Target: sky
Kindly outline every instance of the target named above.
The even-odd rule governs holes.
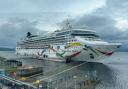
[[[127,47],[128,39],[128,1],[126,0],[0,0],[0,47],[15,47],[16,45],[16,41],[25,36],[28,31],[29,31],[34,34],[43,34],[47,32],[45,31],[53,31],[59,28],[58,24],[63,22],[64,20],[68,18],[71,20],[71,24],[75,27],[86,27],[90,29],[95,30],[103,39],[111,41],[118,41],[123,43],[123,47],[127,50],[128,46]]]

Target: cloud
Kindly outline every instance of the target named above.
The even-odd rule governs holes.
[[[91,13],[83,15],[83,16],[75,18],[76,19],[72,19],[72,23],[74,27],[86,27],[88,29],[96,30],[96,31],[101,37],[102,38],[113,42],[114,40],[118,41],[122,40],[121,42],[123,43],[123,47],[122,48],[126,50],[127,48],[128,50],[128,41],[124,41],[128,39],[127,36],[128,38],[128,26],[126,26],[128,21],[128,11],[127,13],[128,7],[128,1],[126,0],[106,0],[106,5],[97,9]]]
[[[19,1],[15,0],[12,1],[8,0],[3,0],[5,1],[0,0],[0,46],[11,46],[15,47],[17,39],[18,40],[27,34],[25,33],[29,31],[33,33],[38,33],[42,32],[39,30],[46,30],[44,31],[54,30],[57,28],[56,23],[60,22],[66,18],[67,18],[68,15],[75,16],[79,14],[87,13],[91,12],[96,8],[100,7],[104,4],[104,0],[100,0],[100,2],[97,2],[97,0],[89,0],[91,1],[83,0],[79,1],[79,0],[74,1],[74,0],[36,0],[23,0]],[[97,3],[99,4],[96,4]]]
[[[95,11],[95,14],[106,16],[110,16],[114,18],[119,16],[123,16],[127,17],[128,13],[127,11],[128,9],[128,1],[126,0],[106,0],[106,5],[104,7],[100,8]]]
[[[16,41],[20,40],[19,39],[24,37],[28,31],[34,34],[41,34],[41,35],[46,33],[47,31],[51,31],[56,30],[57,26],[56,25],[57,22],[60,22],[67,17],[67,14],[65,13],[59,12],[61,13],[57,12],[48,12],[44,13],[22,13],[16,14],[18,13],[10,14],[0,14],[0,47],[2,46],[15,47],[16,45]]]
[[[94,15],[90,14],[92,15],[86,15],[82,17],[77,20],[73,21],[74,23],[73,22],[74,27],[84,27],[91,30],[96,30],[97,33],[101,36],[106,39],[110,39],[112,36],[113,40],[114,38],[118,38],[120,35],[120,31],[118,30],[117,29],[114,25],[116,23],[115,20],[112,19],[112,18],[104,16],[100,16]]]
[[[115,25],[118,29],[122,31],[126,31],[128,28],[128,20],[123,18],[124,17],[119,17],[121,18],[117,18],[116,21],[116,25]]]
[[[2,46],[15,47],[16,43],[16,41],[17,41],[22,37],[26,35],[26,31],[27,33],[28,31],[34,33],[32,34],[36,34],[39,30],[36,28],[37,22],[31,22],[25,19],[14,18],[16,19],[12,18],[14,19],[9,19],[7,22],[0,25],[0,46]]]
[[[13,0],[9,1],[11,0],[0,0],[0,13],[26,13],[31,12],[35,13],[42,12],[65,12],[78,13],[78,14],[80,13],[84,13],[89,11],[89,12],[95,9],[96,8],[101,7],[104,3],[105,0],[98,0],[100,1],[94,0],[88,0],[90,1],[86,0],[23,0],[19,1],[15,0],[11,1]]]
[[[124,17],[127,17],[127,18],[125,18],[121,16],[122,12],[125,12],[123,13],[127,14],[127,10],[128,2],[127,0],[107,0],[106,3],[106,5],[102,7],[97,9],[92,13],[83,15],[83,16],[73,20],[73,25],[77,27],[85,27],[98,31],[96,32],[100,34],[100,35],[106,39],[122,39],[127,38],[124,36],[128,35],[127,32],[128,34],[128,29],[126,25],[126,24],[128,20],[127,20],[128,16],[127,15]],[[122,20],[118,18],[123,18]],[[124,24],[125,22],[125,26]],[[117,26],[118,25],[120,26]]]

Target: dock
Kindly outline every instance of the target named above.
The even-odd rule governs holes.
[[[92,85],[96,86],[94,85],[99,81],[94,75],[94,80],[90,79],[90,75],[86,74],[86,72],[80,69],[82,68],[86,65],[87,62],[72,62],[70,63],[64,64],[53,69],[54,70],[47,71],[43,73],[35,74],[31,76],[23,77],[22,78],[18,77],[7,76],[7,75],[0,76],[0,78],[1,84],[3,81],[13,84],[18,87],[24,87],[24,89],[61,89],[59,88],[64,89],[94,89],[90,87],[92,87]],[[2,84],[6,85],[8,84],[4,84],[4,83]],[[78,71],[79,68],[80,70]]]

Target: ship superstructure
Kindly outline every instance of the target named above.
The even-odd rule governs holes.
[[[33,35],[29,32],[28,32],[26,37],[18,42],[17,41],[16,54],[19,55],[21,56],[19,57],[29,57],[33,58],[49,60],[58,61],[63,61],[70,62],[71,60],[80,61],[96,61],[102,59],[102,57],[109,56],[113,54],[117,48],[118,48],[122,45],[119,43],[110,43],[102,40],[95,32],[96,31],[88,30],[85,28],[74,28],[69,24],[71,23],[67,22],[65,28],[64,26],[61,30],[57,30],[53,32],[46,35],[37,35],[39,36]]]

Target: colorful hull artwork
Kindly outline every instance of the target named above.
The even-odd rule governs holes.
[[[105,57],[112,55],[116,50],[118,48],[121,46],[121,43],[111,43],[103,40],[97,35],[95,31],[85,28],[79,27],[81,28],[77,28],[73,27],[72,26],[69,21],[70,20],[66,20],[65,23],[64,27],[63,27],[60,29],[55,30],[57,31],[45,33],[40,35],[35,35],[29,32],[27,32],[26,37],[25,37],[17,42],[16,50],[16,54],[19,55],[20,58],[23,57],[35,58],[47,60],[60,61],[67,61],[68,59],[68,63],[70,60],[81,61],[96,61],[100,59],[100,57],[106,56]]]
[[[37,59],[42,59],[40,58],[45,59],[54,59],[61,60],[65,59],[63,60],[70,58],[70,60],[74,60],[72,59],[78,56],[82,56],[81,55],[83,52],[84,50],[86,52],[85,57],[86,59],[86,55],[89,55],[89,58],[96,59],[94,58],[101,56],[102,55],[106,56],[104,55],[109,56],[111,55],[115,52],[105,52],[100,50],[100,49],[92,47],[93,46],[83,45],[81,43],[77,42],[75,43],[71,43],[66,46],[65,45],[65,50],[59,49],[60,50],[54,49],[55,48],[48,46],[50,47],[42,49],[41,54],[38,50],[37,55],[38,55]],[[73,48],[76,47],[81,47],[81,49],[80,49],[75,52],[70,52],[70,53],[66,50],[71,50],[69,49]],[[50,56],[51,54],[46,52],[47,50],[52,51],[53,51],[55,55],[51,57]],[[45,58],[44,55],[47,55]]]

